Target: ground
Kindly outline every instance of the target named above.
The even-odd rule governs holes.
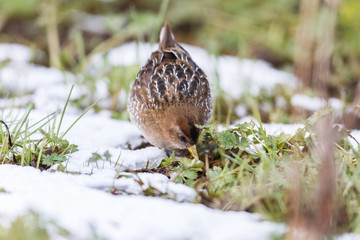
[[[8,164],[0,165],[0,224],[6,229],[14,225],[14,221],[23,216],[37,216],[39,226],[46,230],[51,239],[217,239],[260,239],[270,239],[286,232],[286,224],[266,221],[258,214],[243,212],[223,211],[209,208],[196,202],[197,194],[193,188],[177,183],[160,173],[136,173],[129,170],[158,167],[166,155],[164,151],[152,146],[146,146],[139,130],[129,121],[112,119],[113,111],[106,110],[113,102],[108,92],[109,79],[100,79],[96,81],[94,93],[91,99],[83,76],[31,64],[32,51],[24,46],[12,44],[0,44],[0,60],[7,60],[0,70],[0,87],[7,90],[0,99],[1,119],[13,126],[28,110],[27,105],[34,104],[27,121],[29,126],[43,119],[52,119],[43,129],[48,129],[61,123],[60,132],[66,132],[82,113],[85,107],[75,104],[77,99],[85,99],[90,102],[102,99],[98,104],[102,109],[90,109],[63,137],[71,144],[77,145],[78,151],[67,155],[66,160],[53,165],[48,169],[42,171],[33,167]],[[262,91],[273,91],[278,84],[284,84],[291,88],[296,87],[297,81],[293,75],[275,69],[265,62],[225,56],[217,58],[208,55],[205,50],[192,46],[184,45],[192,57],[207,74],[214,93],[220,89],[231,97],[238,97],[245,93],[256,96]],[[130,42],[102,54],[94,55],[85,66],[85,73],[96,73],[109,66],[141,66],[156,47],[149,44]],[[276,135],[282,132],[293,134],[303,124],[279,124],[271,123],[263,125],[267,132]],[[299,105],[310,100],[311,111],[316,111],[325,105],[324,100],[307,98],[302,95],[292,97],[292,105]],[[238,119],[234,123],[241,123],[252,120],[240,103],[235,109]],[[70,99],[72,103],[67,106],[64,118],[60,121],[62,112],[72,86],[74,86]],[[121,90],[116,100],[118,109],[123,107],[125,95]],[[143,196],[149,188],[156,189],[162,197]],[[342,107],[340,100],[334,99],[331,104],[333,108]],[[360,142],[360,131],[353,131],[353,136]],[[355,239],[355,235],[343,235],[340,239]],[[31,139],[39,139],[42,135],[36,132]],[[51,114],[57,111],[55,119]],[[356,140],[350,139],[355,146]]]

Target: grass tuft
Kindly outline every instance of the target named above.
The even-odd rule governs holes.
[[[32,124],[28,123],[30,122],[29,117],[33,106],[30,106],[20,119],[11,121],[7,123],[1,119],[1,123],[5,126],[6,130],[5,132],[1,127],[0,136],[1,143],[0,154],[0,164],[17,164],[23,166],[32,166],[42,170],[48,169],[55,164],[60,164],[66,161],[68,155],[78,150],[76,145],[70,143],[64,137],[79,120],[102,99],[97,101],[90,106],[62,133],[60,133],[61,126],[63,122],[64,117],[70,98],[74,86],[72,86],[60,118],[58,125],[56,125],[56,120],[57,112],[52,113]],[[32,137],[36,134],[36,138]]]

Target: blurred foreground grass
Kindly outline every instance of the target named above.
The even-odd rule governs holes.
[[[72,238],[69,233],[65,230],[57,226],[55,222],[43,219],[37,214],[33,212],[31,212],[25,215],[17,217],[12,223],[10,228],[6,228],[0,225],[0,240],[45,240],[51,239],[51,236],[56,236],[60,238],[68,238],[68,239]]]

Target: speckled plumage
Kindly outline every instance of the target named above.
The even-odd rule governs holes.
[[[128,109],[131,121],[136,124],[143,134],[152,145],[171,150],[188,148],[195,143],[199,135],[199,131],[195,124],[203,125],[207,124],[211,117],[212,107],[209,84],[205,74],[196,64],[189,55],[175,40],[169,25],[166,23],[162,31],[160,38],[159,50],[153,52],[150,58],[139,72],[133,85],[128,105]]]

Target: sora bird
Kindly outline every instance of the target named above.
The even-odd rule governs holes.
[[[131,121],[139,128],[144,136],[152,145],[169,150],[189,149],[190,153],[196,156],[196,150],[195,146],[201,130],[195,125],[206,125],[212,116],[212,104],[209,84],[205,74],[192,59],[189,54],[180,44],[176,42],[169,24],[166,22],[161,31],[159,49],[152,53],[151,57],[139,72],[133,85],[128,104],[128,109]]]

